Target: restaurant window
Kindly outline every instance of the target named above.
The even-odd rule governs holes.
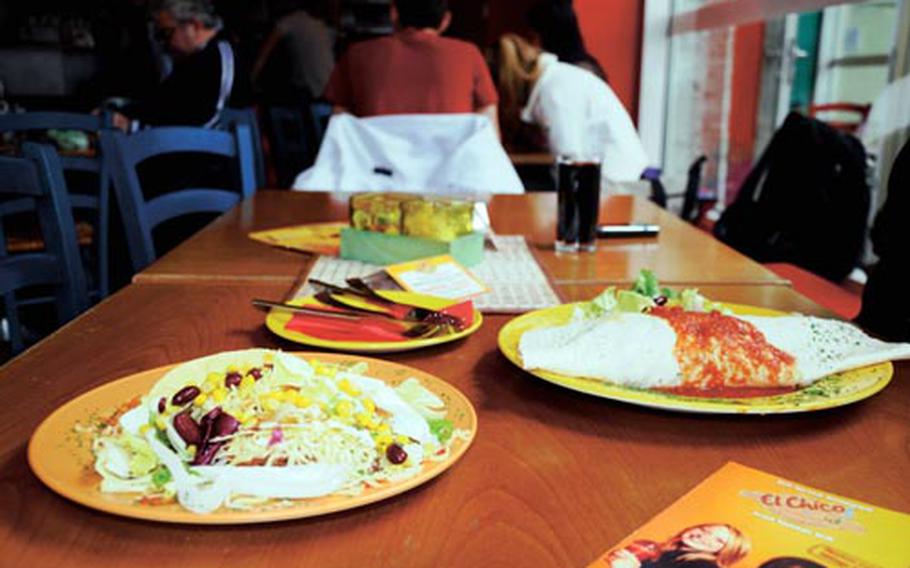
[[[686,185],[689,167],[699,156],[707,156],[700,183],[701,194],[718,198],[715,215],[734,199],[737,189],[788,113],[798,111],[855,132],[862,138],[872,103],[886,97],[889,85],[908,73],[908,0],[873,0],[847,3],[829,0],[804,0],[784,3],[765,0],[648,0],[645,6],[645,17],[639,119],[643,140],[662,166],[667,189],[678,197],[670,207],[681,205],[681,191]],[[873,192],[878,188],[897,149],[866,146],[873,158]],[[880,193],[874,196],[876,207],[884,199]]]

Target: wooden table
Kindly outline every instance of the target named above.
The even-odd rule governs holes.
[[[287,288],[279,282],[196,284],[130,285],[0,370],[0,399],[6,403],[0,422],[0,565],[7,567],[266,567],[432,566],[547,567],[583,566],[731,459],[817,487],[890,508],[910,512],[910,366],[900,363],[893,383],[880,395],[849,407],[810,414],[772,417],[708,416],[655,411],[575,393],[536,379],[509,364],[496,349],[497,332],[510,318],[490,315],[476,334],[456,344],[383,357],[439,375],[460,389],[478,410],[478,439],[462,459],[436,480],[391,500],[325,517],[258,526],[196,527],[162,525],[109,516],[75,505],[46,489],[29,471],[24,455],[28,437],[41,420],[61,403],[104,382],[141,370],[222,350],[255,346],[299,348],[271,336],[262,326],[263,316],[248,305],[252,296],[279,297]],[[786,286],[704,287],[709,296],[780,308],[820,311]],[[578,285],[559,287],[567,299],[588,298],[600,288]]]
[[[551,193],[534,194],[493,196],[489,208],[493,229],[500,234],[524,234],[545,270],[555,283],[629,283],[635,279],[642,268],[651,268],[666,284],[701,284],[788,285],[787,281],[650,202],[629,196],[611,196],[602,200],[601,221],[605,223],[658,223],[661,227],[659,238],[641,239],[601,240],[597,253],[558,255],[554,250],[556,195]],[[276,191],[260,191],[252,198],[243,202],[136,276],[133,281],[145,283],[237,283],[278,282],[290,285],[309,269],[312,256],[279,249],[250,240],[246,235],[251,231],[315,222],[347,219],[349,194]]]

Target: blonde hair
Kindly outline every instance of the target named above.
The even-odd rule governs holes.
[[[748,538],[743,535],[741,531],[731,525],[719,523],[706,523],[689,527],[679,533],[664,545],[664,549],[672,549],[684,551],[683,555],[679,556],[679,560],[707,560],[716,562],[722,568],[730,567],[744,557],[751,551],[751,544]],[[726,528],[729,532],[730,538],[718,552],[714,553],[702,551],[694,551],[687,548],[682,541],[683,535],[691,529],[699,528],[703,529],[718,526]]]
[[[542,52],[540,48],[536,47],[520,36],[512,33],[501,36],[499,43],[499,56],[498,73],[499,89],[501,104],[500,115],[504,130],[514,131],[520,124],[520,114],[522,107],[526,104],[532,88],[540,76],[542,69],[539,65],[539,59]]]

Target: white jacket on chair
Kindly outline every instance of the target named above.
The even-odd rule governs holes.
[[[465,196],[473,194],[506,193],[524,193],[522,183],[497,137],[493,126],[486,117],[472,114],[439,114],[395,115],[359,118],[346,114],[332,116],[314,166],[298,175],[293,185],[294,190],[331,191],[402,191]]]

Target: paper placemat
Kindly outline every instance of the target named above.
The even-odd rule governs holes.
[[[530,250],[523,236],[509,236],[497,235],[492,237],[498,250],[485,252],[484,261],[469,269],[492,290],[474,299],[477,308],[484,313],[519,313],[559,305],[560,301]],[[382,267],[359,261],[320,256],[314,264],[307,277],[343,286],[346,278],[364,276],[378,271]],[[316,291],[309,284],[305,284],[296,292],[295,297],[311,296]]]

